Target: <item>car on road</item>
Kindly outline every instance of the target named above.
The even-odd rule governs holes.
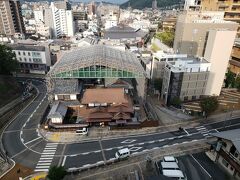
[[[187,178],[186,178],[181,170],[163,170],[162,174],[165,176],[178,180],[187,180]]]
[[[174,162],[178,163],[178,161],[175,157],[171,156],[164,156],[163,158],[163,162]]]
[[[79,129],[76,130],[76,134],[83,135],[88,135],[88,128],[84,128],[86,127]]]
[[[175,162],[161,162],[161,168],[160,166],[161,170],[180,170],[180,169],[177,163]]]
[[[115,156],[117,159],[121,159],[128,158],[130,155],[130,150],[127,148],[122,149],[118,150],[115,154]]]

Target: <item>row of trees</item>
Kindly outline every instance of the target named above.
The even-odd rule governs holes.
[[[228,69],[228,73],[227,71],[225,78],[226,77],[224,81],[225,85],[225,88],[237,88],[239,92],[240,90],[240,76],[236,76],[236,74],[235,74],[229,70]]]
[[[16,70],[18,67],[18,62],[16,58],[15,54],[10,47],[3,45],[0,44],[0,74],[4,75],[8,75],[12,72],[16,71]]]
[[[159,32],[155,34],[155,38],[159,39],[160,41],[170,47],[173,47],[174,39],[174,32],[168,31],[164,32]]]

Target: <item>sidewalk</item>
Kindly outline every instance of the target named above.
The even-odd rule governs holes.
[[[204,123],[210,123],[224,121],[226,117],[226,113],[222,113],[222,114],[213,115],[210,117],[206,119],[197,119],[169,125],[156,127],[152,128],[148,128],[125,130],[109,130],[108,127],[90,127],[88,136],[82,135],[78,135],[74,132],[76,131],[68,132],[52,132],[46,131],[42,129],[39,129],[40,134],[46,139],[49,141],[54,142],[65,143],[78,142],[95,141],[93,140],[105,139],[116,138],[133,136],[140,135],[144,135],[154,133],[161,133],[178,130],[180,126],[187,128],[192,128]],[[234,117],[240,116],[240,111],[234,111],[233,116]]]

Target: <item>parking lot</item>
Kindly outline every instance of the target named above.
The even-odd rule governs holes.
[[[195,154],[189,155],[187,155],[179,157],[177,157],[179,166],[180,168],[184,173],[187,177],[188,180],[234,180],[234,178],[230,177],[226,172],[222,170],[220,166],[209,159],[204,152]]]

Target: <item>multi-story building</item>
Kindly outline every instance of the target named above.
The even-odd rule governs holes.
[[[206,43],[208,39],[208,36],[209,30],[216,29],[223,29],[232,31],[236,31],[238,27],[238,24],[234,22],[224,20],[224,12],[218,12],[210,11],[206,12],[192,11],[187,11],[180,15],[179,15],[176,26],[175,36],[174,43],[174,51],[178,53],[187,54],[191,56],[194,56],[203,57],[206,47]]]
[[[235,39],[235,41],[232,51],[231,58],[229,62],[229,70],[235,74],[238,75],[240,74],[240,39]]]
[[[235,130],[230,130],[217,133],[215,133],[211,134],[217,138],[218,138],[217,142],[213,149],[208,153],[211,159],[215,162],[219,164],[226,171],[232,176],[239,180],[240,178],[240,132],[239,134],[240,129],[233,129]]]
[[[18,34],[22,35],[25,34],[25,29],[22,16],[21,10],[21,6],[19,1],[17,0],[1,0],[0,3],[0,34],[4,34],[10,36],[12,36]]]
[[[182,101],[193,100],[200,98],[201,96],[205,94],[205,91],[210,71],[211,63],[210,63],[203,58],[198,59],[196,58],[178,58],[174,59],[169,59],[165,64],[162,89],[161,98],[164,99],[166,104],[170,105],[174,99],[174,98],[178,98],[182,100]]]
[[[73,19],[72,10],[60,9],[57,8],[57,6],[55,6],[55,3],[51,3],[51,7],[53,20],[53,29],[54,37],[67,36],[73,36],[74,34],[74,28]]]
[[[234,41],[237,31],[221,30],[210,30],[208,34],[208,38],[206,46],[206,50],[204,55],[204,59],[211,63],[211,73],[210,73],[208,82],[206,88],[205,95],[216,95],[218,96],[220,94],[223,83],[227,69],[229,60],[230,59],[232,47],[234,43]]]
[[[44,10],[42,9],[38,10],[34,10],[34,18],[36,22],[44,22]]]
[[[170,17],[162,19],[161,24],[161,29],[164,31],[170,31],[175,32],[177,18],[175,17]]]
[[[50,68],[51,62],[49,49],[47,45],[24,44],[10,44],[9,46],[12,48],[16,55],[16,57],[20,65],[20,71],[27,73],[46,74]]]
[[[205,0],[201,0],[201,6],[202,10],[209,11],[220,11],[224,12],[224,18],[225,20],[234,21],[238,23],[239,24],[238,31],[238,38],[240,35],[240,0]]]
[[[94,2],[90,2],[87,6],[87,11],[88,15],[95,15],[96,13],[96,6]]]

